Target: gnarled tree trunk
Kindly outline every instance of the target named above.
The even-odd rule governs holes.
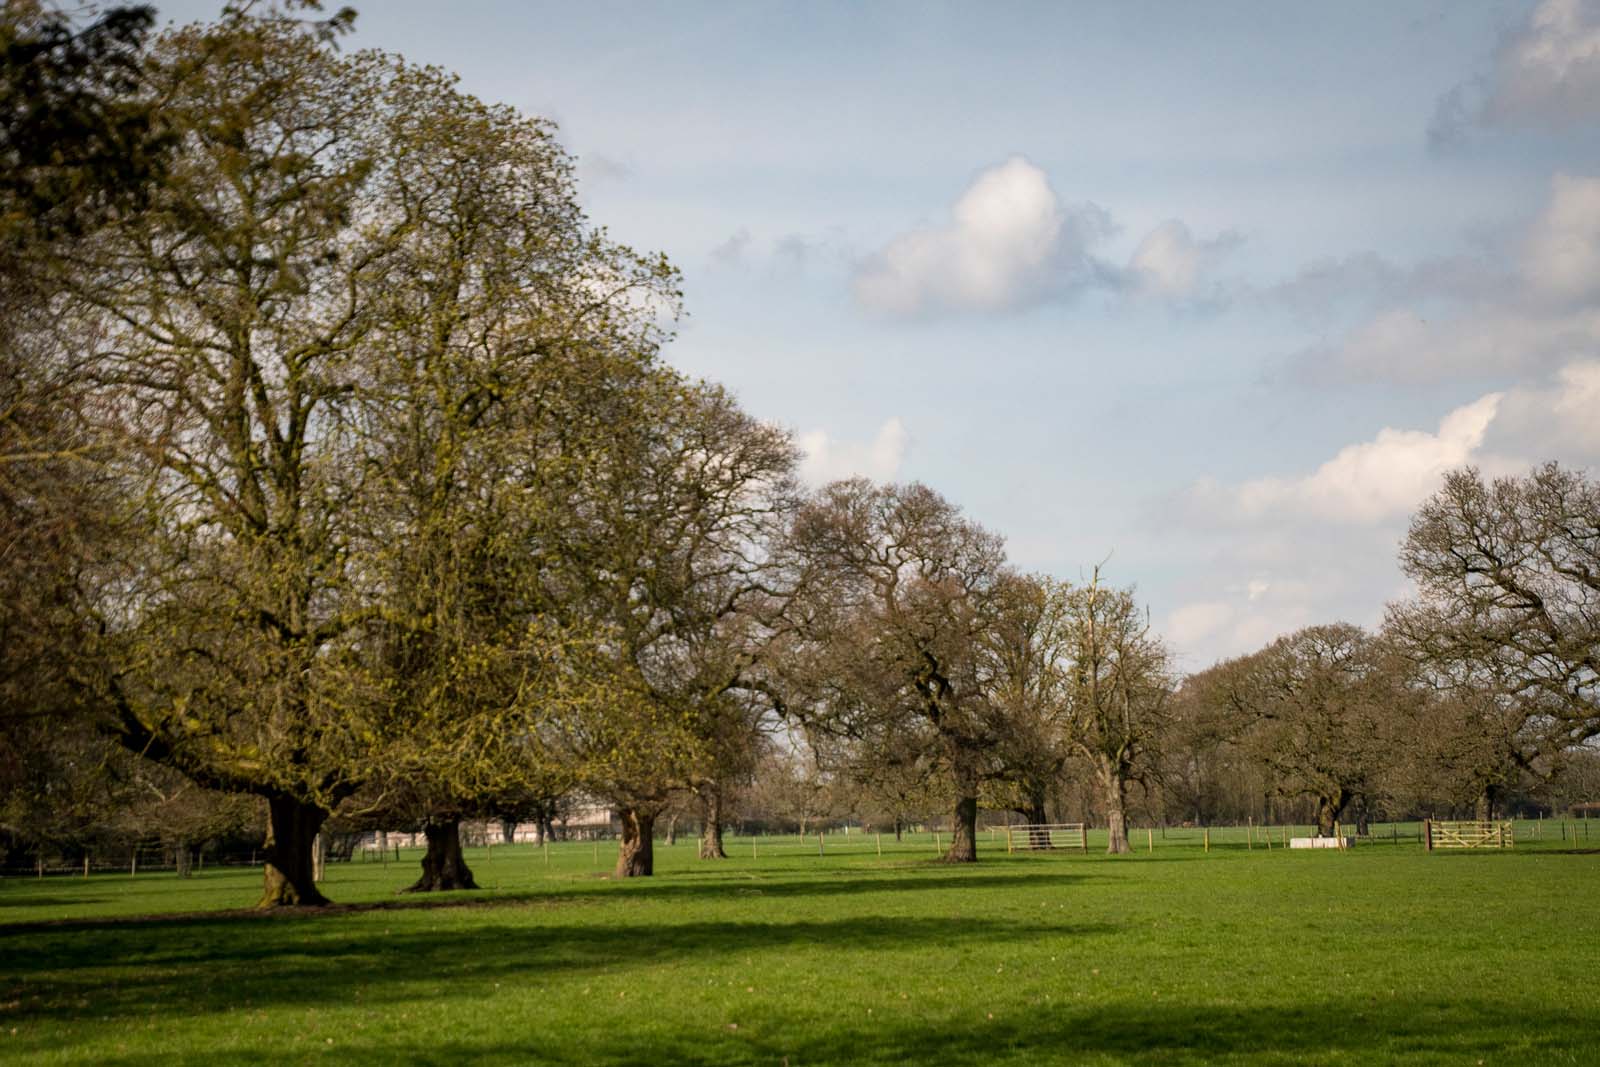
[[[479,889],[463,857],[460,836],[460,823],[458,818],[425,823],[424,830],[427,847],[422,863],[422,876],[405,891],[419,892]]]
[[[1125,803],[1126,779],[1120,767],[1113,760],[1101,759],[1098,771],[1106,813],[1108,830],[1108,854],[1125,854],[1130,852],[1127,834]]]
[[[1047,823],[1048,819],[1044,797],[1040,792],[1032,792],[1025,805],[1013,809],[1017,814],[1021,815],[1028,825],[1037,827]],[[1050,849],[1051,844],[1048,830],[1033,829],[1028,832],[1027,848],[1032,849]]]
[[[1484,822],[1493,820],[1495,812],[1495,788],[1493,784],[1485,784],[1475,803],[1475,817],[1477,821]]]
[[[727,858],[723,840],[722,809],[722,797],[720,785],[713,783],[701,788],[700,793],[702,820],[702,829],[699,846],[699,859],[722,859]]]
[[[948,863],[977,862],[976,821],[978,806],[979,778],[973,754],[963,748],[955,752],[952,768],[958,797],[955,807],[951,843],[942,860]]]
[[[1319,837],[1333,837],[1335,825],[1349,802],[1343,789],[1317,796],[1317,825]]]
[[[614,877],[622,878],[651,876],[653,872],[653,832],[655,815],[634,809],[626,809],[621,812],[622,834]]]
[[[518,824],[516,821],[509,819],[503,819],[501,825],[503,843],[509,845],[514,844],[516,831]]]
[[[264,908],[291,906],[320,906],[330,903],[317,888],[313,875],[313,842],[329,814],[323,808],[286,797],[268,797],[268,835],[265,849],[264,888],[257,907]]]

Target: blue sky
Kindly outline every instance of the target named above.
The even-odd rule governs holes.
[[[352,46],[382,47],[459,72],[468,91],[556,120],[579,163],[585,207],[621,241],[668,254],[684,271],[689,315],[668,355],[678,367],[728,384],[754,414],[795,430],[814,481],[853,473],[929,483],[1006,537],[1017,565],[1073,578],[1104,558],[1113,581],[1135,583],[1185,667],[1248,650],[1298,626],[1341,619],[1370,625],[1406,586],[1393,560],[1409,514],[1449,468],[1469,461],[1498,474],[1550,458],[1594,469],[1600,449],[1600,0],[1319,4],[544,3],[371,1],[361,8]],[[214,4],[162,4],[168,18],[208,17]]]

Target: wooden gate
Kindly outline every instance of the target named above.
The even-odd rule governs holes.
[[[1510,848],[1514,846],[1513,824],[1508,821],[1441,821],[1425,820],[1424,825],[1425,846],[1426,850],[1465,848]]]
[[[1006,827],[1008,854],[1020,850],[1040,850],[1060,848],[1075,848],[1087,853],[1086,825],[1082,823],[1065,824],[1026,824]]]

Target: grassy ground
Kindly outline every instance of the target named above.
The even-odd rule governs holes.
[[[258,872],[210,869],[182,884],[168,873],[0,882],[0,1060],[9,1063],[540,1063],[1243,1063],[1600,1063],[1600,988],[1596,982],[1595,904],[1600,903],[1600,853],[1520,827],[1516,852],[1426,855],[1400,831],[1342,854],[1246,849],[1243,835],[1216,834],[1207,854],[1197,832],[1154,837],[1154,850],[1127,857],[1005,854],[1002,837],[973,868],[937,865],[929,836],[878,851],[873,837],[829,838],[820,858],[814,840],[734,840],[726,863],[696,862],[691,842],[658,849],[658,877],[619,883],[603,878],[615,845],[561,844],[545,855],[525,847],[468,851],[486,893],[397,899],[415,864],[330,864],[327,892],[347,907],[322,916],[194,914],[249,905],[258,886]],[[129,921],[159,911],[184,916]]]

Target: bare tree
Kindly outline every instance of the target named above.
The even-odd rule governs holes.
[[[992,755],[1000,736],[999,713],[981,682],[978,650],[1005,562],[1000,539],[969,520],[936,492],[919,484],[878,487],[858,479],[828,485],[800,511],[794,525],[794,542],[817,572],[794,616],[797,636],[787,670],[807,697],[793,706],[813,730],[843,733],[871,752],[892,745],[916,745],[947,777],[955,793],[953,829],[947,862],[976,861],[976,819],[982,782],[993,774]]]
[[[1146,612],[1136,603],[1132,590],[1103,587],[1097,566],[1086,584],[1065,592],[1064,616],[1069,631],[1065,689],[1071,744],[1090,765],[1099,786],[1108,824],[1108,853],[1127,853],[1126,804],[1128,786],[1144,767],[1161,732],[1174,683],[1166,649],[1152,633]]]
[[[1418,597],[1390,607],[1386,627],[1398,644],[1429,671],[1461,692],[1497,693],[1507,711],[1519,715],[1556,750],[1600,735],[1600,483],[1552,463],[1519,478],[1502,478],[1487,484],[1472,467],[1454,471],[1415,515],[1399,558],[1404,571],[1417,583]]]
[[[1313,798],[1319,835],[1332,836],[1335,824],[1354,802],[1370,797],[1377,786],[1386,759],[1385,722],[1407,714],[1408,690],[1381,642],[1351,624],[1309,627],[1284,637],[1259,652],[1220,664],[1192,680],[1212,705],[1233,717],[1235,736],[1252,757],[1273,771],[1275,790]]]

